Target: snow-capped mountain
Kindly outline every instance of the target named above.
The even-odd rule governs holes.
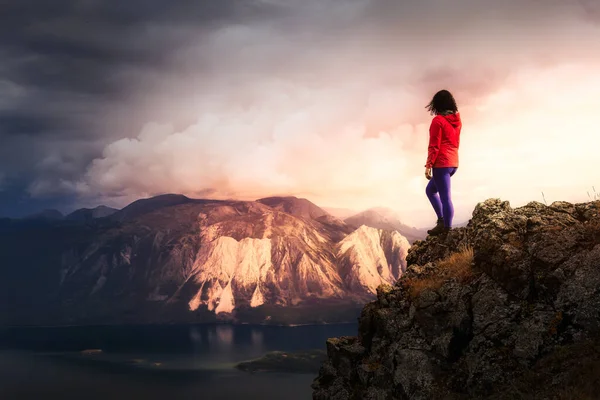
[[[373,297],[379,283],[393,283],[404,272],[406,254],[411,244],[398,232],[365,226],[351,227],[306,200],[288,197],[262,199],[254,202],[197,200],[175,195],[166,195],[138,201],[107,217],[98,219],[96,228],[88,222],[85,227],[66,221],[38,228],[35,233],[24,229],[15,234],[19,224],[11,223],[0,226],[0,236],[5,239],[0,246],[0,292],[18,306],[0,308],[0,317],[10,323],[95,323],[203,321],[226,318],[241,322],[285,321],[291,323],[326,321],[341,313],[332,310],[357,308]]]

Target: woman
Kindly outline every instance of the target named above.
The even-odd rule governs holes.
[[[429,182],[426,188],[426,193],[438,218],[436,226],[432,229],[427,231],[429,235],[436,235],[446,233],[451,229],[454,212],[453,204],[451,198],[451,178],[458,169],[458,150],[462,125],[459,112],[454,98],[448,90],[441,90],[435,94],[432,100],[426,107],[434,117],[430,126],[430,134],[428,150],[428,156],[425,167],[425,175]]]

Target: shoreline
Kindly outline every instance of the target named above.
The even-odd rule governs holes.
[[[358,321],[349,322],[351,321],[326,323],[286,324],[273,324],[267,323],[263,324],[255,323],[234,322],[226,321],[228,322],[210,321],[212,322],[198,323],[153,323],[127,324],[108,324],[56,325],[18,325],[0,326],[0,330],[21,329],[49,329],[72,328],[90,328],[113,327],[173,327],[178,326],[182,327],[187,326],[205,326],[216,325],[245,326],[268,327],[284,327],[289,328],[309,326],[320,326],[343,325],[358,325]]]

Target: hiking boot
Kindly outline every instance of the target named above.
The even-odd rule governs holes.
[[[446,227],[442,224],[441,226],[437,225],[432,229],[427,232],[432,236],[443,235],[444,235],[448,233],[451,229],[450,227]]]
[[[433,235],[431,234],[435,235],[439,234],[444,227],[444,219],[442,218],[438,218],[437,223],[435,227],[427,231],[428,234]]]

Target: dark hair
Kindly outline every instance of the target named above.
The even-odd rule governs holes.
[[[455,100],[452,94],[447,90],[439,90],[433,97],[430,103],[426,107],[429,112],[440,113],[444,111],[448,111],[457,112],[458,108]]]

